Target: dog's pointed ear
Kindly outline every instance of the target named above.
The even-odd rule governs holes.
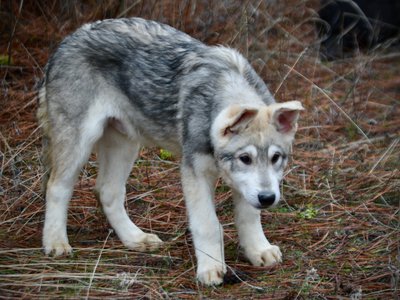
[[[238,134],[244,131],[256,116],[259,110],[255,108],[244,107],[240,106],[233,106],[228,108],[226,122],[222,128],[221,132],[224,137],[231,134]]]
[[[273,124],[279,133],[284,133],[284,134],[293,132],[294,133],[297,129],[297,122],[299,115],[300,111],[305,109],[299,101],[290,101],[288,102],[273,104],[270,106],[272,110],[272,120]]]
[[[220,144],[229,140],[233,136],[243,132],[249,125],[254,119],[257,115],[259,110],[255,107],[250,107],[238,105],[233,105],[224,109],[218,114],[216,118],[213,122],[211,129],[211,136],[215,144],[215,145]]]

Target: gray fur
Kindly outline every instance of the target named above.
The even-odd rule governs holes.
[[[243,59],[243,66],[235,65],[234,61],[221,59],[218,50],[234,53],[231,49],[219,47],[210,47],[169,26],[137,18],[99,21],[82,27],[65,39],[50,59],[46,69],[46,77],[44,85],[46,92],[46,103],[41,103],[42,111],[46,105],[52,127],[63,127],[67,121],[69,126],[76,126],[80,124],[93,98],[111,86],[128,99],[130,107],[141,114],[141,120],[129,119],[141,131],[139,132],[162,147],[168,148],[169,144],[182,142],[180,148],[185,152],[183,156],[198,152],[212,154],[213,150],[209,137],[210,126],[214,117],[226,105],[218,96],[218,90],[225,88],[218,83],[220,77],[224,74],[243,71],[242,75],[267,104],[273,103],[274,99],[263,82],[256,74],[250,65]]]
[[[270,244],[262,231],[259,209],[279,202],[279,182],[282,177],[287,154],[296,129],[298,112],[302,107],[298,101],[276,104],[267,87],[244,58],[235,50],[219,46],[208,46],[169,26],[137,18],[100,21],[83,26],[63,41],[48,62],[44,80],[40,89],[38,117],[43,131],[43,161],[50,178],[43,180],[46,187],[46,212],[43,233],[44,253],[59,255],[71,252],[66,229],[68,205],[79,170],[87,160],[92,150],[96,148],[99,164],[96,191],[108,220],[126,247],[142,251],[158,247],[162,242],[156,235],[145,233],[131,221],[124,207],[126,179],[142,145],[156,145],[182,155],[182,185],[198,261],[197,278],[203,283],[209,285],[221,284],[225,271],[222,228],[215,213],[213,191],[217,177],[221,175],[234,191],[235,217],[241,243],[249,260],[256,265],[269,265],[281,261],[281,253],[278,247]],[[250,166],[240,159],[247,150],[256,163]],[[273,161],[274,150],[281,154],[279,164]]]

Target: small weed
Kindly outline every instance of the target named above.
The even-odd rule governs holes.
[[[173,157],[172,153],[169,151],[164,149],[160,149],[160,158],[163,160],[171,160]]]
[[[311,268],[311,269],[306,270],[306,275],[298,293],[299,297],[300,295],[308,299],[312,298],[312,292],[313,290],[322,280],[320,276],[315,268]]]
[[[0,55],[0,66],[5,65],[12,65],[13,63],[12,58],[8,55]]]
[[[118,287],[126,291],[132,286],[136,283],[138,282],[138,272],[137,272],[134,274],[123,272],[116,274],[115,284],[116,283]]]
[[[298,215],[301,219],[305,219],[309,220],[313,219],[317,216],[318,212],[319,211],[315,208],[314,208],[312,204],[307,204],[307,207],[302,211],[298,213]]]
[[[225,193],[230,191],[230,190],[229,186],[228,186],[224,184],[219,184],[216,188],[216,193]]]
[[[357,138],[358,134],[358,129],[351,123],[345,128],[348,138],[351,140],[355,140]]]
[[[289,213],[293,211],[291,208],[284,206],[279,206],[281,207],[277,207],[270,210],[271,212],[280,213]]]

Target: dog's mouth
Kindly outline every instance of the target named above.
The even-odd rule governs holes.
[[[265,191],[258,192],[251,194],[247,193],[247,194],[242,193],[241,195],[242,199],[245,199],[248,204],[249,205],[256,209],[261,210],[270,209],[275,207],[278,205],[280,198],[280,194],[278,193],[271,192],[267,190],[263,190]]]
[[[262,210],[273,208],[278,204],[274,203],[272,204],[268,205],[258,204],[252,206],[257,209]]]

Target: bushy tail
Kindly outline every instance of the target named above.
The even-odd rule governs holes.
[[[48,108],[46,98],[46,88],[45,79],[39,84],[38,91],[38,105],[37,116],[40,128],[42,129],[42,153],[41,160],[43,167],[44,172],[42,182],[42,190],[44,196],[46,192],[47,183],[49,179],[51,168],[51,157],[50,132],[50,128],[48,112]]]

